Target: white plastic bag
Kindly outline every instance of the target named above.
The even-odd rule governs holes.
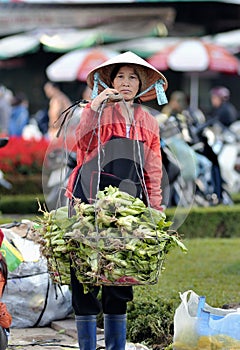
[[[10,274],[6,288],[2,300],[7,306],[9,312],[12,316],[12,328],[25,328],[30,327],[45,326],[56,320],[60,320],[65,318],[72,312],[71,293],[68,286],[58,286],[53,284],[47,270],[46,261],[42,260],[34,263],[27,262],[20,265],[23,269],[18,268],[19,272],[24,272],[14,277]],[[23,273],[28,271],[28,275]],[[42,266],[43,270],[39,271]]]
[[[6,305],[9,312],[12,316],[12,323],[11,328],[17,328],[45,326],[56,320],[65,319],[72,311],[72,298],[69,286],[65,285],[60,287],[52,283],[45,258],[41,257],[39,247],[36,243],[26,238],[22,238],[10,229],[3,229],[5,237],[12,242],[21,256],[23,261],[16,267],[8,273],[8,279],[2,300]]]
[[[197,295],[194,291],[190,290],[180,294],[181,302],[175,312],[174,319],[174,327],[173,350],[202,350],[219,349],[223,350],[240,349],[240,309],[222,309],[209,306],[205,301],[205,297]]]

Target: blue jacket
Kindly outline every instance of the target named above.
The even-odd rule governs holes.
[[[24,128],[28,123],[29,121],[29,114],[28,110],[25,106],[21,105],[17,105],[19,106],[14,106],[12,107],[12,111],[9,123],[8,131],[9,135],[13,136],[21,136]]]

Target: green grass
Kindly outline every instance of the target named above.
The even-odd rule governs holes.
[[[186,254],[175,248],[169,253],[165,262],[165,269],[159,279],[158,283],[154,285],[140,286],[134,286],[134,301],[129,304],[128,320],[128,335],[130,340],[134,342],[143,342],[151,348],[157,350],[171,350],[174,331],[174,312],[181,302],[179,294],[188,290],[192,290],[199,295],[204,295],[208,304],[214,307],[222,308],[224,304],[240,304],[240,256],[239,252],[240,238],[234,238],[196,238],[183,240],[188,249]]]
[[[35,214],[37,215],[31,214],[27,215],[13,214],[12,215],[8,214],[3,216],[1,214],[0,217],[0,225],[2,225],[15,222],[22,222],[20,221],[25,220],[36,221],[38,217],[41,217],[41,214]]]
[[[207,303],[216,307],[222,307],[223,304],[231,302],[236,303],[240,303],[240,256],[239,252],[240,242],[240,238],[221,239],[215,238],[198,238],[183,241],[189,250],[186,254],[175,248],[169,254],[165,262],[165,269],[159,279],[159,281],[156,285],[140,287],[135,288],[137,297],[138,293],[145,294],[154,299],[178,299],[179,293],[190,289],[194,290],[197,294],[206,296]]]

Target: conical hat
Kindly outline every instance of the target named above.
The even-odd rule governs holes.
[[[145,90],[151,86],[157,81],[162,78],[163,82],[163,88],[165,92],[167,90],[168,84],[167,80],[164,75],[147,62],[132,52],[129,51],[122,54],[116,56],[110,59],[89,72],[87,79],[87,83],[90,88],[93,89],[94,83],[94,74],[97,73],[99,74],[99,78],[109,87],[111,87],[111,74],[116,64],[124,64],[122,63],[130,64],[134,64],[139,75],[142,83],[141,88],[141,92],[145,91]],[[154,86],[140,97],[142,101],[147,101],[152,100],[156,98],[156,91]],[[104,88],[99,84],[98,88],[100,93]]]

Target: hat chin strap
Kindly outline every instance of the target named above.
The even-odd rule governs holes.
[[[164,85],[164,81],[163,79],[159,79],[153,84],[149,87],[137,95],[135,98],[139,98],[140,97],[152,89],[155,88],[157,99],[159,105],[167,104],[168,102],[163,86]],[[109,87],[100,79],[99,74],[100,73],[96,72],[94,74],[94,83],[92,93],[92,99],[94,99],[98,94],[98,86],[99,84],[105,89]]]
[[[138,94],[135,98],[141,97],[143,95],[152,89],[155,88],[157,99],[159,105],[167,104],[168,102],[163,86],[165,84],[164,81],[165,80],[159,79],[153,84],[142,92]]]
[[[96,72],[94,74],[94,83],[91,97],[92,97],[93,100],[96,96],[97,98],[98,92],[98,86],[99,84],[105,89],[109,87],[100,79],[99,74],[100,73]]]

